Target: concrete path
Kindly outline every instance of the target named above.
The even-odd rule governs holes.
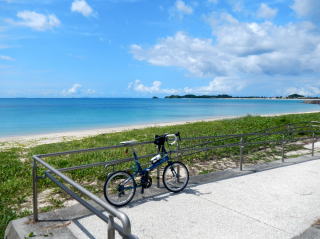
[[[127,213],[132,223],[133,233],[141,238],[184,238],[245,239],[264,239],[291,238],[298,235],[308,228],[320,215],[320,160],[317,160],[274,169],[234,178],[190,187],[180,194],[167,193],[150,199],[134,203],[121,209]],[[76,238],[106,238],[106,224],[95,216],[88,216],[71,223],[69,227]]]

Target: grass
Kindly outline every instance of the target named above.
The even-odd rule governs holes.
[[[118,133],[104,134],[73,141],[41,145],[30,148],[22,146],[3,150],[0,155],[0,238],[3,238],[5,228],[10,220],[30,214],[32,211],[25,210],[21,210],[21,205],[30,200],[32,193],[31,164],[31,156],[37,154],[41,154],[95,147],[117,145],[120,141],[135,139],[139,141],[147,141],[152,140],[155,134],[170,133],[180,131],[182,137],[207,136],[256,132],[268,128],[282,126],[292,123],[316,120],[320,119],[320,113],[312,113],[308,114],[299,114],[270,117],[249,116],[241,118],[206,122],[189,123],[181,125],[161,127],[152,127],[144,129],[132,130]],[[48,158],[45,160],[50,164],[57,168],[66,167],[128,157],[123,148],[106,151],[94,152],[72,155]],[[102,189],[101,185],[108,173],[104,167],[97,167],[69,172],[66,174],[95,193],[99,193]],[[194,162],[205,161],[209,159],[238,157],[239,151],[239,147],[235,147],[202,152],[182,159],[189,165]],[[150,145],[144,145],[136,148],[140,155],[157,152],[155,147]],[[41,210],[44,211],[63,206],[62,196],[58,199],[51,199],[51,204]],[[39,191],[56,187],[47,179],[39,181]],[[245,153],[254,154],[254,152],[260,153],[261,149],[259,145],[253,145],[246,148]],[[281,136],[272,135],[274,136],[262,137],[258,140],[279,140]],[[262,158],[258,154],[249,160],[253,162],[258,161]],[[213,171],[210,169],[204,169],[199,173],[203,174]],[[185,142],[185,147],[193,145],[198,142]],[[268,152],[266,157],[269,157],[273,151],[277,151],[275,145],[270,152]],[[131,164],[118,166],[114,169],[119,169],[122,167],[128,168]],[[222,142],[212,142],[210,145],[220,144]],[[22,158],[29,158],[25,161],[20,160]],[[229,139],[229,143],[237,142]],[[247,141],[254,140],[248,137]],[[43,173],[43,169],[41,169],[39,174]],[[55,188],[54,192],[59,191]],[[300,138],[304,135],[298,135]],[[293,146],[289,146],[295,149],[297,149]]]
[[[18,159],[22,149],[13,148],[4,152],[0,152],[0,180],[1,184],[0,189],[0,233],[0,237],[3,238],[3,233],[7,224],[10,220],[30,214],[30,212],[18,212],[19,206],[31,192],[30,186],[31,184],[31,176],[30,165],[22,162]]]

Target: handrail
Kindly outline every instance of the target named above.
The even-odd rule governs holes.
[[[92,209],[92,206],[88,206],[88,204],[85,204],[83,200],[79,199],[79,197],[73,197],[76,199],[83,205],[85,206],[94,213],[100,217],[100,218],[108,223],[110,222],[110,216],[118,218],[122,223],[122,227],[115,222],[112,223],[112,230],[116,229],[123,237],[135,239],[137,237],[131,234],[131,224],[129,219],[127,215],[112,206],[108,204],[98,197],[65,175],[41,159],[41,155],[34,155],[33,157],[34,161],[33,166],[33,174],[34,196],[33,200],[34,206],[34,221],[38,221],[37,204],[37,186],[36,182],[38,178],[36,174],[37,168],[37,162],[41,164],[55,174],[68,183],[74,187],[83,194],[87,196],[103,208],[110,214],[108,218],[106,218],[97,213],[97,211]],[[69,192],[72,190],[68,190],[64,184],[58,183],[59,181],[54,178],[48,171],[44,174],[47,176],[60,187],[65,191],[75,196],[75,194]]]
[[[111,146],[99,147],[84,149],[68,151],[59,152],[53,153],[36,155],[39,157],[43,158],[59,156],[71,154],[84,153],[88,152],[105,150],[117,148],[132,147],[140,145],[151,144],[154,142],[152,141],[143,141],[145,142],[141,142],[133,143],[129,145],[115,145]],[[279,131],[275,132],[267,133],[266,130],[273,129],[287,126],[291,125],[295,125],[293,124],[287,124],[289,125],[279,126],[267,129],[264,131],[261,131],[249,133],[235,134],[219,135],[211,136],[207,136],[189,137],[181,138],[182,141],[189,140],[204,139],[225,138],[236,138],[249,136],[258,135],[265,135],[282,134],[286,132],[287,131]],[[311,121],[309,122],[300,122],[303,123],[319,123],[320,125],[320,122],[316,121]],[[297,124],[301,124],[299,123],[294,123]]]
[[[91,148],[85,149],[75,150],[60,152],[44,154],[37,155],[37,156],[42,158],[58,156],[66,155],[71,154],[84,153],[88,152],[105,150],[109,149],[118,148],[129,147],[126,145],[113,145],[115,146],[110,146]],[[138,142],[130,145],[130,146],[134,146],[148,144],[153,143],[153,141],[147,141],[143,142]]]
[[[200,139],[214,139],[218,138],[218,141],[229,139],[234,139],[249,136],[258,136],[279,135],[283,135],[287,133],[286,131],[278,131],[280,132],[266,133],[251,133],[235,134],[212,136],[188,137],[180,139],[183,141],[193,140]],[[72,171],[72,170],[83,169],[91,167],[100,166],[111,166],[135,160],[131,157],[127,158],[113,160],[100,162],[76,166],[57,169],[61,172]],[[181,148],[178,150],[170,150],[169,153],[180,153],[187,150],[191,151],[195,151],[194,153],[210,150],[218,148],[231,147],[235,147],[240,146],[241,143],[236,143],[204,148],[199,151],[199,148],[195,148],[195,146],[199,146],[218,142],[211,141],[207,142],[203,142],[199,144],[193,144],[193,147]],[[130,146],[114,145],[116,146],[101,147],[95,148],[91,148],[87,150],[78,150],[61,152],[48,154],[37,155],[43,157],[48,157],[64,155],[71,153],[73,154],[79,151],[80,153],[101,150],[117,148],[125,147],[129,147]],[[130,145],[132,147],[138,145],[148,144],[152,144],[154,141],[147,141],[143,142],[137,143]],[[147,154],[149,155],[138,156],[138,159],[148,158],[153,156],[157,154]],[[313,131],[299,131],[299,133],[312,133],[312,132],[316,133],[320,133],[320,131]],[[253,144],[252,142],[243,142],[241,145],[246,145]],[[268,143],[278,143],[282,142],[278,140],[276,141],[268,141]],[[266,141],[259,141],[254,144],[261,144],[266,143]],[[292,133],[295,131],[289,131]],[[253,138],[255,139],[259,137]],[[286,140],[287,142],[290,140]]]

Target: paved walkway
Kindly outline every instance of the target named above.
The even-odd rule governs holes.
[[[303,232],[320,216],[320,160],[316,160],[285,167],[278,168],[244,176],[229,179],[196,186],[191,186],[182,193],[178,194],[167,193],[138,203],[134,203],[127,207],[121,209],[128,214],[132,224],[132,232],[140,238],[167,238],[171,239],[178,238],[243,239],[264,239],[291,238]],[[88,216],[74,222],[68,227],[77,238],[106,238],[106,224],[95,216]],[[86,232],[79,228],[84,227]]]

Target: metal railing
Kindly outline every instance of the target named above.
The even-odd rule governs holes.
[[[181,139],[181,140],[177,145],[175,150],[170,150],[169,153],[175,158],[186,156],[217,149],[239,147],[239,171],[243,170],[244,158],[244,151],[246,147],[254,145],[268,145],[273,144],[281,146],[281,161],[285,163],[285,146],[296,141],[307,140],[312,140],[311,156],[314,156],[315,149],[314,144],[318,140],[320,131],[320,122],[316,121],[310,121],[306,122],[303,122],[270,128],[264,129],[266,130],[251,133],[235,134],[210,136],[186,137]],[[105,162],[101,162],[101,165],[108,167],[128,162],[133,160],[133,158],[126,158]],[[280,138],[276,140],[258,140],[267,136],[277,136]],[[133,144],[126,147],[134,147],[143,144],[152,144],[153,140],[152,141],[144,142]],[[204,142],[193,143],[192,146],[185,146],[184,143],[190,141],[196,141],[207,140]],[[157,167],[157,187],[160,187],[160,169]],[[138,156],[139,159],[149,158],[157,154],[147,154],[149,155]],[[295,134],[308,134],[311,136],[305,137],[291,137]],[[71,170],[74,168],[64,168],[60,170]],[[235,142],[224,143],[227,141],[231,141],[234,140]],[[207,146],[211,144],[217,144],[215,145]]]
[[[193,144],[191,147],[178,147],[177,152],[181,156],[185,156],[201,152],[222,148],[239,147],[239,169],[242,170],[244,161],[244,150],[246,146],[259,145],[266,145],[275,144],[281,146],[281,159],[283,163],[285,159],[285,145],[297,141],[312,139],[312,144],[311,155],[314,156],[314,145],[318,138],[320,122],[316,121],[312,121],[310,122],[304,122],[266,129],[267,130],[252,133],[236,134],[224,135],[212,136],[208,136],[193,138],[183,138],[182,141],[191,141],[197,139],[206,139],[207,141],[203,143],[196,145]],[[261,138],[267,136],[277,136],[281,139],[273,140],[258,140]],[[294,135],[294,134],[311,135],[307,137],[288,137]],[[218,143],[220,142],[222,143],[217,145],[197,148],[196,146],[202,146],[209,145],[213,143]],[[222,142],[235,140],[235,142],[225,144]]]
[[[33,156],[33,218],[35,222],[39,222],[38,213],[38,195],[37,184],[39,179],[44,178],[44,176],[37,176],[38,163],[48,169],[45,173],[45,177],[47,177],[58,186],[73,198],[89,210],[108,224],[108,239],[115,239],[115,229],[123,238],[134,239],[139,238],[135,236],[131,233],[131,224],[129,219],[127,215],[104,201],[68,177],[61,172],[50,165],[41,159],[48,157],[55,156],[63,154],[64,155],[72,153],[84,152],[88,150],[81,150],[79,151],[65,152],[61,153],[42,155],[37,155]],[[59,181],[54,175],[58,176],[61,179],[72,186],[100,206],[108,213],[108,217],[104,214],[93,205],[89,202],[83,199],[64,184]],[[122,225],[120,225],[114,221],[114,218],[118,218]]]
[[[123,238],[138,238],[131,233],[131,225],[128,216],[104,201],[74,181],[63,173],[69,171],[83,169],[100,166],[111,167],[134,160],[133,157],[129,157],[115,160],[99,162],[57,169],[47,163],[42,159],[50,157],[106,150],[121,148],[134,147],[140,145],[144,145],[153,144],[153,140],[131,144],[130,146],[126,145],[119,145],[78,150],[38,155],[33,156],[33,217],[35,222],[39,221],[38,214],[38,190],[37,188],[38,180],[47,177],[68,194],[108,224],[108,238],[114,239],[116,229]],[[176,149],[168,151],[173,158],[185,156],[222,148],[230,148],[239,147],[239,169],[243,171],[244,157],[244,151],[245,147],[257,145],[275,144],[281,146],[281,161],[285,162],[285,145],[294,142],[304,140],[312,140],[311,155],[314,156],[315,149],[314,145],[318,138],[320,122],[315,121],[304,122],[266,129],[267,130],[251,133],[235,134],[211,136],[204,136],[184,138],[178,143]],[[73,187],[81,193],[103,208],[107,212],[108,217],[100,211],[91,203],[83,199],[77,194],[56,178],[56,176]],[[44,176],[37,176],[38,167],[38,162],[48,170],[44,172]],[[152,158],[157,153],[144,155],[137,157],[140,159]],[[157,171],[157,187],[160,187],[160,171],[158,166]],[[277,136],[276,140],[264,139],[269,136]],[[306,137],[294,137],[295,134],[302,135],[309,135]],[[113,220],[117,218],[121,221],[121,226]],[[191,147],[187,144],[191,142]],[[198,141],[193,144],[192,141]]]

